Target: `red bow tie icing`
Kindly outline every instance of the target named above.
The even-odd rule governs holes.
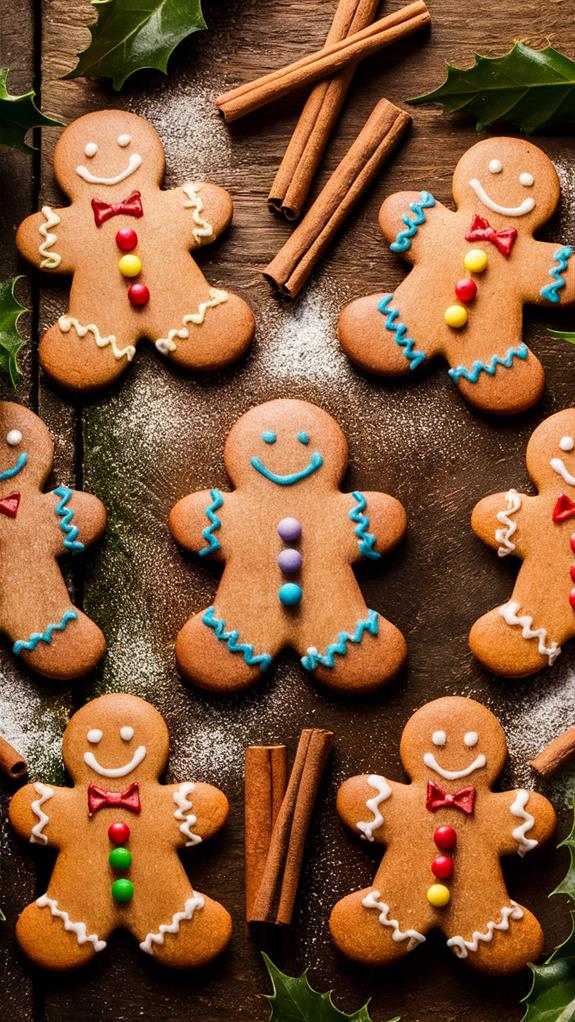
[[[468,232],[465,237],[467,241],[487,241],[493,243],[504,256],[508,257],[514,242],[517,236],[517,230],[514,228],[507,228],[499,230],[492,228],[487,219],[479,215],[474,215]]]
[[[473,814],[476,791],[473,786],[466,787],[455,793],[447,793],[434,783],[430,781],[427,788],[426,808],[431,812],[435,812],[442,808],[455,808],[460,810],[469,815]]]
[[[19,492],[14,492],[0,500],[0,513],[10,518],[15,518],[17,514],[21,496]]]
[[[575,516],[575,504],[569,497],[564,494],[561,494],[558,499],[553,512],[553,520],[556,524],[567,520],[574,516]]]
[[[88,798],[89,814],[92,815],[101,809],[109,807],[126,809],[139,814],[141,807],[138,782],[134,782],[123,792],[109,792],[97,786],[92,784],[88,786]]]
[[[117,215],[121,214],[138,218],[142,217],[143,211],[140,191],[134,191],[124,200],[116,204],[109,204],[103,200],[94,198],[91,203],[94,214],[95,223],[99,227],[107,220]]]

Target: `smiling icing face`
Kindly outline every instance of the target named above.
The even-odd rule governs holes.
[[[575,488],[575,408],[568,408],[551,416],[538,426],[530,438],[527,448],[526,460],[529,473],[540,492],[548,487],[553,501],[557,500],[557,494],[571,487]],[[574,499],[573,493],[569,493],[570,498]]]
[[[53,443],[47,428],[33,413],[24,407],[12,402],[0,402],[0,497],[24,487],[40,487],[47,477],[52,467]]]
[[[467,777],[486,766],[486,756],[481,752],[470,762],[458,769],[448,769],[440,764],[434,752],[424,752],[423,759],[425,766],[432,770],[442,778],[448,780],[457,780]],[[443,729],[432,733],[431,739],[434,746],[444,748],[447,744],[447,733]],[[463,742],[465,749],[473,748],[478,745],[479,737],[477,731],[469,731],[464,735]]]

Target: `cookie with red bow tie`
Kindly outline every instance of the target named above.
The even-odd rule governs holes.
[[[527,447],[526,461],[529,474],[537,490],[537,495],[519,493],[515,488],[483,498],[474,508],[471,521],[474,532],[502,558],[512,554],[523,561],[509,600],[485,614],[472,627],[469,640],[472,651],[486,668],[503,677],[523,677],[553,665],[559,656],[564,643],[575,636],[575,408],[570,408],[550,416],[532,434]]]
[[[532,913],[509,896],[499,860],[507,854],[523,857],[551,836],[556,822],[553,807],[542,795],[526,790],[495,792],[491,789],[503,767],[507,751],[504,732],[495,716],[477,701],[461,697],[445,697],[426,704],[411,717],[403,732],[400,745],[401,762],[411,781],[407,785],[376,774],[357,776],[346,781],[338,791],[337,806],[341,818],[358,836],[368,842],[387,846],[372,884],[341,899],[333,909],[330,920],[331,936],[342,953],[363,964],[382,965],[395,961],[424,944],[431,930],[441,930],[448,947],[457,957],[478,970],[495,975],[518,971],[543,951],[543,931]]]
[[[544,368],[522,339],[522,310],[525,303],[541,305],[551,310],[575,301],[575,261],[571,245],[535,240],[534,235],[551,216],[559,203],[561,185],[551,160],[532,143],[516,138],[490,138],[477,143],[458,161],[453,178],[454,211],[441,204],[429,191],[396,193],[387,198],[380,209],[380,227],[392,250],[414,266],[394,293],[379,293],[352,301],[341,314],[338,330],[341,343],[348,356],[363,368],[386,376],[408,375],[435,356],[443,356],[449,364],[449,376],[469,402],[491,413],[506,414],[524,411],[538,400],[544,388]]]
[[[45,371],[62,386],[78,390],[93,390],[109,384],[125,371],[142,337],[149,339],[161,355],[186,368],[206,371],[228,365],[248,349],[254,334],[254,320],[250,309],[238,296],[209,284],[193,257],[200,248],[216,240],[232,219],[232,201],[227,191],[215,185],[194,180],[164,192],[160,187],[164,172],[164,148],[154,128],[139,116],[120,110],[102,110],[79,118],[66,128],[56,146],[54,162],[55,177],[72,203],[58,210],[47,205],[20,225],[16,240],[21,253],[36,266],[50,273],[73,274],[69,308],[40,340],[40,361]]]
[[[85,705],[71,718],[63,738],[63,759],[74,787],[62,787],[36,782],[19,790],[10,803],[10,821],[21,838],[59,850],[47,891],[26,907],[17,921],[16,934],[21,947],[35,964],[58,971],[84,965],[105,948],[110,935],[119,928],[132,932],[142,951],[166,966],[188,968],[205,965],[227,945],[231,936],[231,918],[224,907],[192,888],[178,852],[212,837],[224,824],[228,810],[227,797],[217,788],[205,783],[160,784],[159,778],[167,762],[169,739],[165,720],[150,703],[129,694],[107,694]]]
[[[106,522],[105,508],[97,497],[61,485],[46,494],[42,490],[53,466],[53,441],[44,423],[29,409],[11,402],[0,402],[0,575],[2,596],[0,628],[10,641],[13,653],[36,671],[52,679],[69,680],[84,675],[94,668],[104,653],[105,639],[98,626],[73,604],[58,563],[62,555],[80,553],[103,534]]]

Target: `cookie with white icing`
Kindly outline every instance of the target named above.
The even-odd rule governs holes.
[[[62,386],[76,390],[93,390],[109,384],[126,370],[141,337],[150,340],[160,354],[189,369],[209,370],[228,365],[248,349],[254,334],[254,317],[243,300],[224,289],[211,287],[193,258],[200,248],[216,240],[232,221],[232,200],[227,191],[207,182],[190,181],[167,191],[161,189],[165,161],[162,143],[154,128],[140,116],[120,110],[101,110],[81,117],[67,126],[56,146],[54,162],[55,177],[72,203],[56,210],[47,205],[20,225],[16,239],[19,250],[32,264],[49,273],[73,274],[69,308],[40,340],[40,361],[45,371]]]
[[[539,956],[543,947],[543,932],[537,919],[509,896],[499,860],[507,854],[523,857],[551,836],[555,825],[555,811],[545,797],[528,790],[493,792],[492,787],[504,765],[507,749],[504,732],[492,713],[476,701],[461,697],[445,697],[426,704],[411,717],[403,731],[400,747],[401,762],[411,781],[407,785],[376,774],[357,776],[345,781],[338,792],[337,807],[342,820],[361,838],[387,847],[372,884],[343,898],[334,906],[329,923],[333,940],[343,953],[362,964],[381,965],[393,962],[425,943],[431,929],[443,932],[448,947],[460,960],[485,973],[502,974],[517,971]]]
[[[178,853],[212,836],[223,826],[228,812],[228,801],[222,791],[206,783],[161,784],[158,780],[167,762],[169,738],[165,720],[151,704],[130,694],[107,694],[83,706],[71,719],[63,738],[63,759],[74,787],[59,787],[36,782],[19,790],[10,803],[10,821],[21,838],[59,850],[47,891],[27,907],[19,917],[16,932],[21,948],[35,964],[60,971],[85,964],[105,948],[110,935],[119,927],[132,933],[143,951],[166,966],[186,968],[203,966],[223,950],[231,936],[231,920],[226,908],[191,887]]]
[[[364,369],[387,376],[407,375],[437,355],[448,361],[450,378],[469,402],[486,411],[501,414],[520,412],[534,404],[543,393],[544,369],[522,339],[522,311],[524,304],[542,305],[550,311],[575,301],[575,261],[572,245],[536,240],[533,235],[553,215],[560,198],[560,182],[552,162],[539,148],[523,139],[498,137],[482,140],[462,156],[453,175],[454,211],[441,204],[428,190],[396,193],[385,199],[378,222],[392,250],[414,266],[394,293],[379,293],[352,301],[343,311],[338,327],[341,344],[348,355]]]

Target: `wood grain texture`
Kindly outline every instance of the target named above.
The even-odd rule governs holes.
[[[6,954],[9,980],[0,991],[0,1006],[5,1017],[36,1021],[142,1019],[263,1022],[269,1010],[255,995],[268,986],[258,950],[243,921],[243,748],[249,744],[287,743],[292,757],[302,726],[334,729],[337,745],[312,825],[294,930],[267,949],[280,966],[294,973],[309,965],[315,987],[336,987],[339,1005],[351,1011],[372,996],[372,1016],[380,1021],[401,1012],[403,1022],[519,1022],[528,976],[485,982],[449,955],[439,937],[398,966],[377,975],[338,958],[328,939],[327,920],[334,901],[373,877],[378,855],[345,832],[334,811],[335,792],[343,777],[374,770],[402,780],[398,749],[402,726],[416,707],[432,697],[450,693],[474,695],[498,713],[512,737],[511,761],[502,785],[518,777],[531,784],[527,761],[551,735],[542,704],[549,704],[567,724],[575,714],[570,680],[575,650],[566,650],[554,672],[513,685],[488,677],[471,658],[466,639],[471,621],[507,595],[513,571],[476,541],[468,525],[472,505],[488,492],[527,485],[523,451],[530,432],[547,414],[573,402],[574,350],[547,337],[545,313],[527,311],[525,339],[546,365],[547,388],[543,403],[517,421],[496,423],[466,407],[438,362],[414,380],[382,381],[356,371],[339,352],[333,331],[343,301],[382,288],[392,290],[405,273],[405,265],[386,249],[377,227],[378,205],[391,190],[428,188],[449,206],[454,162],[478,137],[468,124],[430,109],[414,110],[414,129],[356,211],[329,256],[296,302],[287,307],[272,295],[259,274],[292,229],[266,211],[266,197],[304,98],[286,99],[227,130],[212,107],[213,97],[322,45],[336,0],[205,0],[209,32],[187,39],[173,56],[168,80],[154,72],[136,75],[120,95],[95,81],[57,81],[87,40],[88,0],[44,0],[42,31],[43,108],[64,121],[109,104],[149,116],[166,143],[168,185],[203,176],[231,189],[235,205],[234,226],[216,247],[201,254],[208,277],[239,292],[252,305],[259,326],[254,351],[243,363],[208,380],[179,373],[144,346],[119,387],[84,404],[63,397],[30,372],[30,395],[56,435],[59,478],[77,479],[106,503],[110,522],[106,540],[77,574],[86,610],[107,632],[110,650],[97,676],[73,693],[25,677],[17,681],[19,698],[35,706],[39,728],[64,718],[71,705],[105,690],[130,689],[152,700],[165,715],[172,731],[171,780],[192,777],[221,784],[231,800],[230,821],[221,836],[184,859],[194,882],[226,905],[234,916],[235,938],[222,960],[199,976],[166,974],[140,955],[129,938],[119,933],[95,966],[76,975],[51,977],[33,972],[14,951],[13,929],[16,910],[33,897],[35,866],[41,891],[49,868],[48,855],[2,839],[2,905],[8,913]],[[185,687],[176,673],[172,640],[192,610],[206,606],[216,587],[216,570],[180,555],[166,529],[167,512],[181,495],[206,485],[227,486],[222,457],[224,433],[250,404],[285,395],[317,401],[338,419],[351,444],[347,486],[391,492],[409,509],[409,539],[379,570],[361,572],[367,602],[391,618],[409,639],[410,664],[395,684],[376,697],[350,702],[319,691],[288,656],[259,688],[243,696],[217,698]],[[569,55],[575,52],[571,1],[512,0],[465,13],[457,0],[434,4],[431,38],[413,40],[360,66],[312,194],[321,187],[382,95],[397,103],[440,82],[446,60],[465,66],[474,51],[503,53],[515,36],[539,45],[550,39]],[[567,908],[546,896],[566,869],[566,857],[550,848],[506,869],[512,895],[542,918],[549,948],[568,933]],[[40,182],[35,186],[26,158],[8,156],[10,172],[0,163],[2,186],[10,189],[10,222],[2,215],[2,270],[14,272],[13,225],[42,199],[58,197],[50,166],[56,130],[44,132]],[[573,238],[572,141],[551,135],[540,142],[562,170],[566,188],[563,204],[545,237]],[[23,86],[29,81],[32,35],[24,0],[18,0],[13,32],[0,36]],[[42,326],[52,322],[64,307],[66,284],[48,288],[44,279],[37,293]],[[561,809],[560,837],[569,829],[566,787],[542,786]],[[2,657],[2,683],[9,690],[17,668],[7,652]],[[45,776],[46,761],[31,755],[31,776]],[[572,314],[553,316],[553,325],[573,328]],[[11,786],[1,782],[5,802]],[[394,0],[380,14],[401,6]]]

